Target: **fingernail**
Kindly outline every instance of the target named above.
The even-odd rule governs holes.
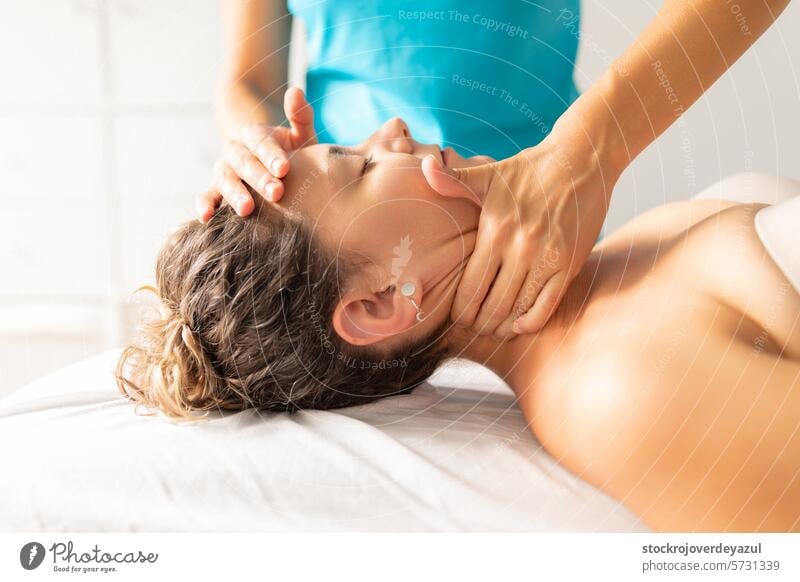
[[[280,172],[283,160],[279,158],[274,158],[271,163],[270,166],[271,170],[273,174],[277,174]]]

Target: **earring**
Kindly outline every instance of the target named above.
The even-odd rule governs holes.
[[[409,299],[417,311],[416,316],[417,321],[422,321],[424,316],[420,308],[414,300],[413,296],[416,290],[415,286],[412,282],[407,282],[402,285],[401,290],[401,294]]]

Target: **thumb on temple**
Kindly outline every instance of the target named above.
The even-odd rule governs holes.
[[[316,143],[316,136],[314,126],[314,112],[312,106],[308,103],[302,90],[297,87],[291,87],[284,93],[284,112],[290,124],[292,136],[298,143],[298,147],[302,147],[308,145],[312,145]]]
[[[445,166],[432,154],[424,158],[422,164],[422,171],[429,185],[438,193],[444,196],[468,199],[482,208],[494,172],[495,162],[470,167],[458,168],[449,168]]]

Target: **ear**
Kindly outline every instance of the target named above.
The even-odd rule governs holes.
[[[383,292],[375,292],[360,290],[354,290],[344,293],[334,311],[332,323],[335,331],[343,339],[353,345],[370,345],[388,339],[406,331],[418,323],[416,319],[417,311],[408,297],[401,295],[398,284]],[[412,281],[417,290],[413,298],[417,305],[421,305],[421,283],[415,278],[405,277],[402,282]]]

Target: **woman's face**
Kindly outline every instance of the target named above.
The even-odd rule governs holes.
[[[484,156],[464,159],[453,150],[415,142],[402,119],[396,118],[387,122],[364,142],[356,146],[316,145],[300,149],[292,154],[289,174],[284,179],[284,196],[277,205],[280,210],[299,217],[310,227],[320,245],[367,265],[341,284],[339,303],[333,315],[333,326],[342,338],[352,344],[365,345],[381,342],[390,350],[394,342],[430,336],[446,322],[464,265],[474,249],[480,208],[469,199],[440,196],[430,187],[422,172],[422,160],[431,154],[450,167],[476,166],[492,160]],[[399,288],[413,289],[411,298],[398,292]],[[424,314],[424,321],[416,320]]]
[[[361,144],[349,147],[320,144],[297,150],[291,156],[291,170],[284,180],[285,194],[279,205],[283,209],[301,215],[319,240],[331,248],[369,257],[378,264],[385,264],[395,270],[408,266],[415,258],[431,260],[431,251],[440,250],[447,245],[454,248],[450,254],[434,253],[441,264],[464,259],[464,254],[473,251],[463,244],[464,235],[476,231],[480,209],[469,200],[444,197],[436,193],[428,184],[421,170],[422,159],[431,154],[449,167],[462,167],[478,165],[491,161],[487,156],[479,156],[466,159],[450,148],[442,150],[436,145],[421,144],[413,139],[405,123],[398,117],[386,123]]]

